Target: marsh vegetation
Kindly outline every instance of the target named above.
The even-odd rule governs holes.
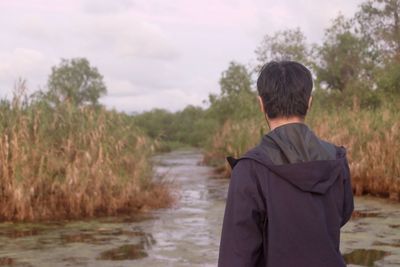
[[[49,80],[54,83],[48,92],[39,92],[32,95],[27,94],[25,83],[21,81],[16,85],[13,98],[0,100],[0,221],[22,221],[72,219],[128,213],[154,208],[167,206],[171,201],[166,184],[154,182],[152,170],[149,158],[152,154],[154,142],[139,129],[128,115],[106,109],[97,103],[97,99],[104,88],[101,84],[102,79],[95,69],[90,67],[87,61],[78,59],[70,62],[64,60],[58,68],[54,68]],[[58,83],[53,82],[56,76]],[[71,76],[71,72],[78,73]]]

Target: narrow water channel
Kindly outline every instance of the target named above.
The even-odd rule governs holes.
[[[202,157],[200,151],[193,150],[176,151],[154,157],[157,175],[175,183],[177,187],[176,194],[178,200],[174,207],[153,212],[145,215],[130,217],[106,218],[86,221],[31,224],[18,224],[4,223],[0,224],[0,266],[44,266],[143,266],[147,267],[184,266],[216,266],[220,233],[228,181],[214,178],[212,168],[200,164]],[[356,215],[343,229],[341,249],[349,266],[382,266],[389,267],[400,266],[400,204],[371,198],[356,198]]]

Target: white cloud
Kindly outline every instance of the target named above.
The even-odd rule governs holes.
[[[112,0],[114,1],[106,0],[87,0],[83,1],[83,11],[88,13],[95,14],[106,14],[123,12],[127,10],[133,6],[132,1],[128,0]]]
[[[158,106],[174,110],[185,107],[188,103],[201,105],[209,93],[218,91],[218,81],[221,73],[228,65],[229,61],[233,60],[246,64],[254,59],[254,51],[264,35],[286,28],[300,27],[311,42],[322,40],[324,30],[340,10],[346,15],[352,15],[360,1],[333,0],[329,1],[305,0],[208,0],[198,1],[176,0],[172,1],[154,0],[82,0],[60,1],[33,0],[31,1],[0,1],[0,21],[3,39],[0,43],[0,96],[11,87],[19,76],[27,78],[31,89],[37,89],[39,85],[45,85],[51,66],[58,64],[60,58],[86,57],[104,75],[109,94],[101,100],[110,107],[116,107],[120,110],[147,110]]]
[[[128,13],[120,14],[104,14],[95,16],[91,16],[79,14],[65,14],[63,18],[54,18],[53,23],[49,23],[49,18],[36,14],[30,14],[15,22],[14,26],[19,34],[18,38],[25,40],[31,43],[46,47],[50,50],[60,49],[60,44],[63,49],[55,52],[61,53],[76,52],[84,54],[93,52],[110,54],[117,57],[127,57],[133,59],[168,60],[176,60],[179,56],[179,51],[175,48],[172,40],[158,25]],[[65,21],[69,15],[73,18],[65,24]]]
[[[44,55],[40,52],[32,49],[26,48],[16,48],[12,51],[0,53],[0,78],[4,80],[7,76],[14,75],[37,74],[39,70],[38,71],[38,67],[45,61]]]
[[[353,15],[357,7],[361,2],[363,0],[349,1],[343,0],[325,1],[303,0],[297,0],[269,1],[270,4],[262,5],[262,0],[257,0],[257,5],[261,6],[262,8],[257,9],[257,18],[258,18],[256,34],[259,36],[266,34],[270,34],[276,31],[291,28],[300,27],[311,42],[320,42],[322,39],[324,30],[330,25],[332,19],[336,17],[340,12],[349,17]]]
[[[180,89],[172,89],[159,92],[150,92],[146,94],[142,94],[133,96],[111,96],[111,95],[101,98],[100,102],[110,107],[120,111],[134,112],[138,112],[147,111],[152,109],[156,107],[166,109],[171,111],[175,111],[183,109],[186,106],[190,104],[195,105],[203,105],[197,101],[205,96],[200,95],[196,93],[186,92]]]
[[[15,83],[19,79],[28,79],[28,85],[33,86],[37,88],[39,82],[43,77],[47,75],[50,70],[50,63],[43,53],[39,51],[27,48],[16,48],[11,51],[4,51],[0,52],[0,96],[9,95]]]
[[[119,80],[107,79],[106,77],[105,82],[108,89],[108,96],[111,97],[120,97],[135,96],[141,93],[140,90],[133,85],[131,81],[125,80]]]
[[[88,20],[87,24],[81,26],[80,37],[87,39],[90,44],[93,48],[98,47],[106,47],[110,46],[117,57],[128,57],[134,60],[138,58],[156,60],[173,60],[177,58],[179,54],[168,37],[157,25],[127,15],[113,16],[108,16],[94,17]]]

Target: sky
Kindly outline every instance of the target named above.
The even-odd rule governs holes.
[[[354,0],[332,0],[328,1],[312,0],[196,0],[46,0],[0,0],[0,25],[2,25],[2,37],[0,43],[0,98],[10,98],[16,82],[19,78],[26,79],[29,92],[33,92],[39,89],[46,90],[46,83],[52,67],[58,65],[62,58],[66,59],[84,57],[103,75],[108,92],[106,96],[101,97],[100,102],[110,108],[130,113],[147,111],[156,108],[162,108],[172,111],[180,110],[189,105],[206,107],[209,93],[219,93],[218,79],[232,60],[250,66],[255,60],[254,51],[266,34],[272,34],[276,31],[300,27],[309,42],[321,43],[324,31],[339,13],[349,17],[353,15],[361,2]]]

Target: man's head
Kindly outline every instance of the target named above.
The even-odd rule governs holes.
[[[313,85],[311,72],[304,66],[298,62],[290,61],[279,61],[281,62],[272,61],[262,67],[257,83],[257,87],[261,108],[266,113],[268,120],[297,118],[303,120],[311,103],[311,93]]]

